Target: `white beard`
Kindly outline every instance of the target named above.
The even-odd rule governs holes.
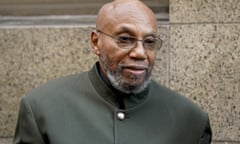
[[[138,85],[134,85],[128,84],[123,81],[122,82],[122,77],[119,73],[115,73],[111,72],[107,69],[107,76],[111,83],[113,87],[122,92],[127,93],[127,94],[132,93],[136,94],[141,92],[146,89],[149,84],[151,80],[151,78],[152,77],[148,76],[147,77],[143,83],[144,84]]]

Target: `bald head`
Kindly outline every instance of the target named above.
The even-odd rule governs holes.
[[[124,22],[128,23],[130,18],[131,21],[132,19],[132,22],[137,21],[144,23],[146,23],[146,26],[152,25],[155,29],[157,28],[157,24],[155,16],[151,9],[145,5],[145,4],[138,0],[115,0],[111,2],[106,4],[100,9],[96,23],[96,28],[99,29],[104,30],[104,29],[115,25],[119,23],[120,22]]]

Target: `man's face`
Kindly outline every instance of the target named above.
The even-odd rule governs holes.
[[[103,32],[98,32],[98,37],[99,57],[100,65],[104,73],[108,78],[114,87],[119,90],[126,93],[137,93],[142,91],[148,86],[154,63],[156,54],[156,49],[146,49],[143,45],[142,41],[137,41],[136,45],[132,45],[130,49],[124,49],[120,43],[115,38],[121,36],[134,37],[139,40],[148,39],[153,39],[156,35],[156,26],[154,22],[152,22],[148,15],[142,12],[136,12],[136,10],[133,14],[130,11],[128,15],[122,15],[116,19],[113,19],[108,26],[99,30]]]

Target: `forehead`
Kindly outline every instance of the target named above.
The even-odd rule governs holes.
[[[102,28],[100,29],[110,30],[108,31],[121,30],[143,31],[149,32],[156,31],[157,28],[156,19],[154,15],[151,10],[144,5],[137,3],[122,3],[120,4],[115,4],[108,6],[102,14],[102,18],[100,22],[101,22]]]

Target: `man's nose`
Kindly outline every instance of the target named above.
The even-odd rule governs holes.
[[[131,49],[131,50],[129,54],[130,57],[137,59],[146,59],[147,57],[146,51],[143,45],[143,41],[137,41],[135,47]]]

